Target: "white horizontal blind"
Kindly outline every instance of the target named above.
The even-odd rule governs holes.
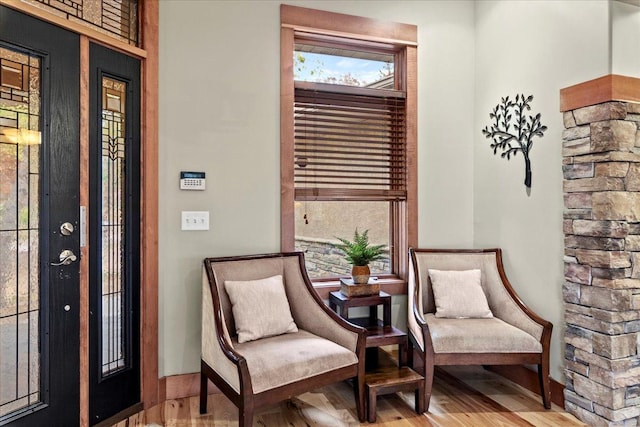
[[[406,200],[405,96],[403,92],[393,90],[347,87],[319,83],[295,82],[294,123],[294,183],[296,200]]]

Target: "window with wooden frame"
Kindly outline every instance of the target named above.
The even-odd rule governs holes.
[[[348,274],[350,268],[331,244],[338,237],[352,238],[356,228],[360,231],[369,230],[371,244],[385,244],[389,248],[387,260],[371,266],[373,275],[390,280],[406,280],[408,247],[417,244],[416,85],[417,28],[413,25],[392,23],[304,8],[281,5],[281,247],[283,251],[302,250],[306,252],[307,270],[315,281],[332,280]],[[350,63],[354,66],[338,75],[326,67],[326,62],[343,65]],[[379,63],[377,74],[357,74],[351,70],[362,69]]]

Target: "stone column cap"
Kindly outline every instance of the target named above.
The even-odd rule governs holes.
[[[640,78],[611,74],[575,85],[560,90],[560,111],[562,112],[610,101],[619,101],[640,103]]]

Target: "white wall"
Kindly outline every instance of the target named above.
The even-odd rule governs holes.
[[[200,270],[203,257],[279,251],[279,1],[212,1],[162,0],[160,4],[160,209],[159,265],[160,321],[159,376],[198,372],[200,352]],[[419,25],[418,83],[419,95],[419,243],[424,246],[471,246],[473,242],[473,86],[473,3],[469,1],[376,1],[306,1],[289,4]],[[210,232],[180,232],[180,210],[207,210],[211,211]],[[179,170],[203,171],[207,173],[207,190],[203,192],[178,191]],[[394,299],[394,319],[401,317],[406,297]]]
[[[612,54],[612,74],[617,74],[634,77],[640,77],[640,4],[635,5],[613,1],[611,4],[611,24],[612,40],[611,44]]]
[[[561,153],[562,115],[559,111],[559,90],[609,73],[609,46],[608,5],[607,1],[480,1],[476,3],[475,75],[474,178],[474,244],[478,247],[502,247],[506,271],[519,296],[537,312],[554,324],[551,354],[551,376],[562,381],[564,316],[562,302],[563,264],[563,242],[562,219],[563,211]],[[489,113],[504,95],[513,97],[519,93],[534,96],[531,113],[542,113],[542,123],[549,127],[543,138],[536,138],[531,153],[533,175],[531,193],[527,194],[524,184],[524,160],[520,154],[508,161],[494,154],[489,142],[481,133],[481,129],[490,124]]]

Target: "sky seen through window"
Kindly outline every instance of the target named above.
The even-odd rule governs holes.
[[[300,51],[294,51],[294,79],[298,81],[317,82],[349,85],[350,86],[367,86],[393,74],[393,63],[389,62],[358,58]]]

